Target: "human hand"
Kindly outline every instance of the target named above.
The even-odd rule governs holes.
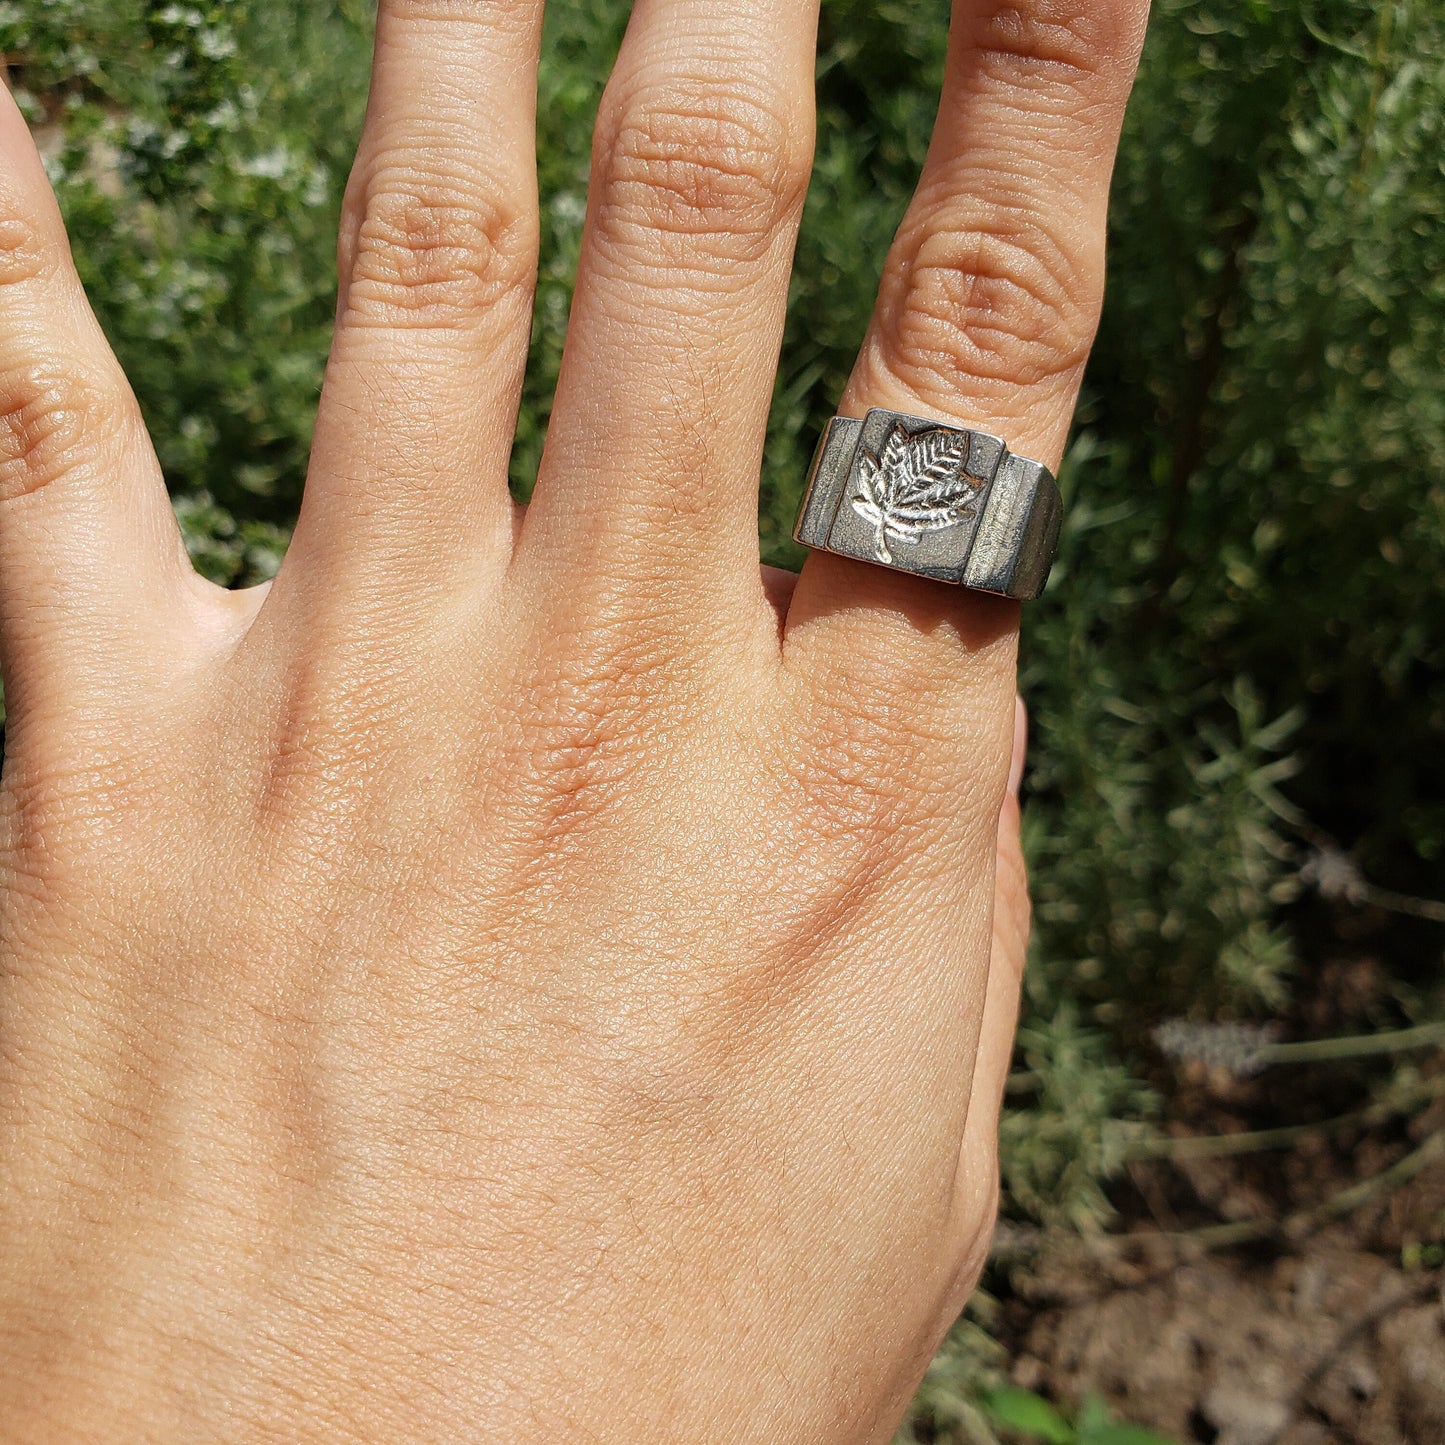
[[[302,515],[282,571],[268,588],[222,593],[191,571],[133,401],[83,302],[39,161],[9,100],[0,114],[0,646],[9,717],[0,817],[0,1415],[7,1441],[865,1440],[885,1438],[980,1270],[994,1216],[996,1129],[1028,922],[1016,814],[1005,788],[1014,731],[1014,606],[820,554],[796,582],[757,569],[756,485],[793,245],[811,155],[814,10],[773,0],[640,0],[599,121],[586,240],[561,380],[536,495],[524,518],[507,497],[506,467],[527,344],[538,225],[532,147],[539,4],[382,0],[375,88],[343,226],[341,307]],[[878,405],[981,425],[1050,463],[1059,455],[1100,305],[1106,184],[1145,19],[1142,0],[959,2],[940,124],[841,412]]]

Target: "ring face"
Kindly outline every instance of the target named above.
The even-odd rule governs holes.
[[[1043,589],[1057,540],[1061,504],[1054,478],[1041,464],[1011,455],[999,437],[889,410],[871,409],[862,420],[839,416],[829,423],[815,455],[794,536],[800,542],[813,548],[955,584],[1017,598],[1035,598]]]

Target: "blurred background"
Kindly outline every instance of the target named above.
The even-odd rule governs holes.
[[[1068,504],[1062,554],[1045,601],[1027,610],[1023,685],[1035,720],[1026,824],[1038,922],[1005,1134],[1003,1220],[985,1286],[933,1365],[902,1440],[1132,1445],[1160,1439],[1226,1445],[1430,1445],[1445,1441],[1445,968],[1445,7],[1436,0],[1158,0],[1115,182],[1109,300],[1062,479]],[[242,585],[275,572],[297,504],[333,310],[337,210],[364,103],[371,11],[367,0],[2,0],[0,50],[60,193],[84,280],[147,413],[196,564],[218,581]],[[860,342],[886,248],[922,161],[941,74],[947,0],[823,0],[819,142],[765,462],[760,525],[767,560],[798,564],[788,532],[806,464]],[[591,119],[626,17],[622,0],[552,0],[541,88],[540,137],[545,239],[532,359],[513,468],[525,496],[542,447],[583,219]]]

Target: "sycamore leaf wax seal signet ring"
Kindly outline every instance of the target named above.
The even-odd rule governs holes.
[[[1061,499],[1055,479],[1043,464],[1013,455],[999,437],[946,423],[882,409],[870,409],[862,420],[839,416],[829,422],[814,457],[794,536],[804,546],[1015,599],[1033,599],[1044,589],[1059,534]]]

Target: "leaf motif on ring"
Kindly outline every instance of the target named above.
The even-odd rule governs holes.
[[[893,563],[889,542],[913,545],[925,534],[973,516],[980,484],[965,473],[969,441],[968,434],[936,428],[911,436],[896,422],[886,436],[879,457],[863,451],[848,499],[853,509],[876,529],[875,554],[880,562]]]

